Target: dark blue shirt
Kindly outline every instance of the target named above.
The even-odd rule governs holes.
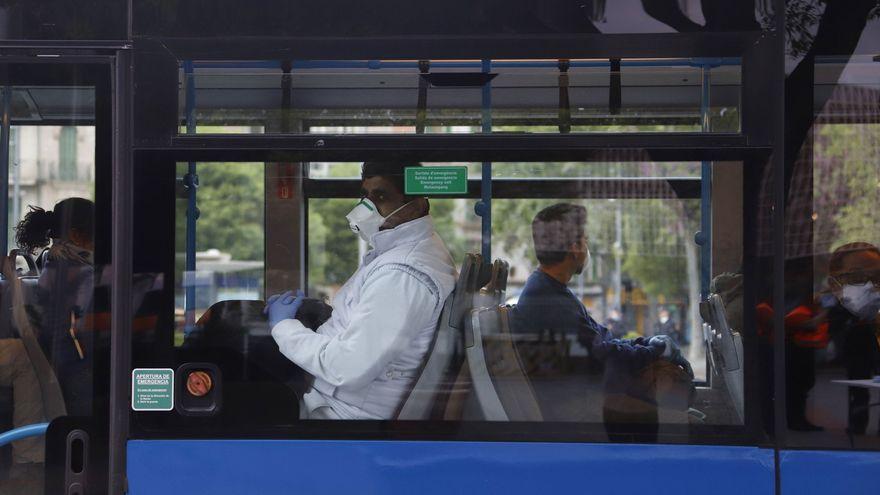
[[[606,391],[626,391],[629,387],[631,380],[646,366],[660,355],[663,349],[648,345],[646,339],[640,338],[631,340],[614,339],[610,331],[591,317],[582,303],[566,286],[541,270],[535,270],[529,277],[519,298],[517,305],[512,309],[511,331],[515,333],[539,333],[543,331],[555,334],[575,334],[579,342],[586,347],[590,357],[605,365]]]

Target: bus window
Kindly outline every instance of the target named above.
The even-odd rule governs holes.
[[[189,198],[179,193],[177,203],[175,280],[187,281],[183,260],[194,254],[195,275],[253,271],[253,277],[224,277],[176,287],[177,312],[193,301],[192,335],[179,320],[174,340],[188,360],[214,357],[217,345],[240,358],[223,357],[222,373],[230,382],[276,382],[298,398],[300,411],[272,411],[287,424],[302,419],[429,419],[449,421],[528,421],[601,425],[614,440],[636,433],[647,441],[693,428],[743,425],[745,411],[744,369],[750,365],[749,343],[756,333],[754,321],[744,320],[742,302],[744,224],[742,186],[707,199],[700,198],[703,163],[635,161],[628,155],[615,162],[491,163],[491,219],[474,206],[487,184],[479,178],[484,164],[463,162],[193,163],[199,175],[195,250],[187,252]],[[389,246],[376,244],[376,232],[388,240],[430,216],[431,222],[420,228],[436,233],[436,246],[428,258],[410,266],[407,256],[391,263],[394,283],[378,278],[383,294],[362,293],[374,262]],[[449,194],[405,194],[407,166],[422,170],[460,168],[464,188]],[[741,162],[708,163],[714,181],[743,184]],[[706,226],[704,215],[711,215],[712,233],[707,245],[696,244],[694,235]],[[546,241],[538,234],[542,223],[564,227]],[[372,207],[380,216],[373,232],[362,236],[351,230],[368,229]],[[366,308],[358,303],[396,293],[395,300]],[[388,395],[378,403],[369,391],[373,382]],[[547,247],[578,232],[583,236],[560,248]],[[705,295],[715,295],[713,312],[700,310]],[[400,211],[405,212],[402,223],[377,230]],[[400,341],[385,342],[382,331],[400,332]],[[190,163],[177,163],[178,178],[190,170]],[[229,391],[224,407],[235,408],[236,396]],[[395,310],[418,324],[396,321]],[[356,354],[335,362],[332,352]],[[386,352],[379,365],[373,352]],[[234,332],[220,339],[210,332]],[[299,289],[305,293],[302,304],[294,292]],[[420,379],[435,366],[431,380]],[[302,352],[316,345],[314,355]]]
[[[194,115],[199,124],[195,133],[441,134],[454,133],[478,134],[486,131],[482,121],[489,116],[491,132],[540,133],[700,132],[738,133],[740,129],[741,60],[737,58],[710,59],[494,60],[488,63],[478,60],[353,60],[276,62],[182,61],[179,67],[179,117],[181,122]]]
[[[880,194],[880,125],[876,124],[877,65],[869,55],[855,55],[850,58],[820,57],[811,66],[804,62],[797,70],[815,72],[808,88],[815,93],[813,120],[803,131],[801,147],[792,159],[792,174],[787,192],[785,281],[786,287],[786,411],[788,428],[787,443],[794,448],[880,450],[880,409],[877,404],[878,375],[880,371],[880,252],[880,221],[876,212]]]

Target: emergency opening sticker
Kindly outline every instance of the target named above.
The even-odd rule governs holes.
[[[428,166],[426,167],[406,167],[405,172],[405,194],[410,195],[453,194],[467,194],[467,166]]]
[[[174,407],[174,371],[170,369],[133,369],[132,374],[132,410],[137,411],[171,411]]]

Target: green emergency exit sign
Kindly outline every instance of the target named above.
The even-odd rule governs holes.
[[[174,371],[170,369],[133,369],[132,374],[132,410],[137,411],[171,411],[174,407]]]
[[[405,172],[405,194],[410,195],[454,195],[467,193],[467,166],[428,166],[426,167],[406,167]]]

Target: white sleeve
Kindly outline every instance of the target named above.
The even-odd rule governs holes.
[[[439,292],[430,279],[406,266],[391,265],[382,268],[365,282],[359,303],[353,308],[349,326],[332,338],[305,328],[298,320],[287,319],[277,323],[271,332],[281,353],[306,371],[336,387],[354,389],[365,386],[375,379],[399,353],[405,350],[419,330],[429,325],[439,300]]]

